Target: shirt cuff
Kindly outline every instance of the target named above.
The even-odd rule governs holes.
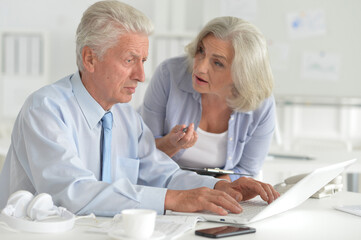
[[[216,183],[220,181],[228,181],[224,179],[213,178],[215,177],[210,177],[210,181],[207,181],[204,186],[205,187],[207,187],[211,189],[214,189]]]
[[[230,175],[229,176],[231,180],[231,182],[232,182],[240,178],[241,176],[242,178],[242,175],[232,174]],[[236,168],[230,169],[236,173],[240,173],[242,172],[238,169],[240,168],[234,167]]]
[[[241,176],[240,175],[233,174],[229,175],[229,176],[231,180],[231,182],[232,182],[240,178]]]
[[[162,215],[164,214],[164,210],[165,198],[167,190],[166,188],[147,187],[143,189],[139,208],[148,209],[155,209],[158,215]]]

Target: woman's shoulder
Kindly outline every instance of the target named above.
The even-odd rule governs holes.
[[[176,57],[170,58],[162,62],[159,66],[160,71],[165,75],[171,79],[177,81],[183,79],[185,75],[189,74],[189,64],[186,56],[180,56]]]
[[[263,101],[260,106],[260,107],[265,108],[270,108],[275,107],[275,100],[274,95],[272,95],[270,96]]]
[[[275,107],[275,99],[273,95],[272,95],[268,97],[263,100],[258,107],[258,108],[255,109],[254,112],[258,112],[269,111],[267,110],[271,109]]]
[[[161,66],[165,66],[169,68],[181,68],[188,67],[188,61],[186,56],[184,55],[179,56],[170,58],[169,58],[160,63]]]
[[[271,95],[271,96],[265,99],[264,100],[257,109],[253,111],[253,115],[256,116],[263,118],[262,117],[262,116],[266,116],[270,114],[274,115],[275,113],[275,99],[273,95]]]
[[[236,114],[240,116],[240,115],[249,114],[255,116],[260,116],[271,111],[273,111],[274,108],[275,110],[275,99],[273,95],[271,95],[271,96],[263,100],[258,107],[254,110],[252,110],[248,112],[237,112]]]

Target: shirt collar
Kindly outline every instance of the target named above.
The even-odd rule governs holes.
[[[87,122],[90,129],[93,129],[99,122],[106,112],[96,101],[89,93],[85,87],[82,82],[78,71],[71,77],[71,81],[73,88],[73,92],[76,99],[85,118]]]

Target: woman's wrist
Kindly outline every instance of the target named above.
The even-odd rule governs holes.
[[[165,136],[161,138],[157,138],[156,141],[155,139],[157,148],[165,153],[170,157],[172,157],[181,149],[171,144],[167,137],[168,135]]]

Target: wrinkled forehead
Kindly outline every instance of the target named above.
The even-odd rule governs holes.
[[[148,35],[141,33],[125,33],[120,36],[116,47],[119,51],[130,54],[131,55],[135,57],[144,58],[148,58],[149,42]]]

